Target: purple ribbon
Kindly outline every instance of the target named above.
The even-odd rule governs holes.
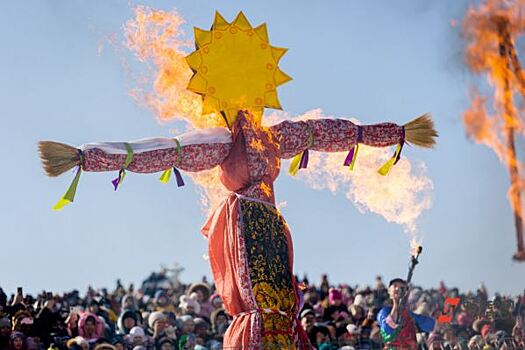
[[[118,177],[113,180],[112,179],[112,183],[114,187],[114,191],[117,191],[120,181],[123,170],[121,169],[119,172],[119,173]]]
[[[113,181],[112,179],[112,183],[114,187],[114,191],[117,191],[118,186],[119,182],[119,177],[115,178]]]
[[[180,187],[184,186],[185,185],[182,177],[180,171],[176,168],[174,166],[173,170],[176,178],[177,186]]]
[[[344,166],[349,166],[352,162],[354,157],[355,149],[355,145],[348,153],[348,154],[344,162]]]
[[[356,146],[354,145],[350,151],[348,152],[347,157],[346,157],[344,162],[344,166],[348,166],[352,163],[355,153]],[[362,143],[363,137],[363,130],[362,126],[357,125],[357,137],[356,144],[361,143]]]
[[[301,157],[299,168],[300,169],[307,168],[309,157],[309,152],[307,148],[303,153]]]
[[[402,140],[400,146],[399,153],[397,155],[396,159],[394,163],[395,166],[397,163],[400,159],[402,150],[404,145],[404,140]]]

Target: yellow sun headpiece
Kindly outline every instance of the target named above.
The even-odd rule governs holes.
[[[270,46],[266,24],[253,28],[241,11],[232,23],[228,23],[217,11],[210,31],[194,28],[196,51],[187,56],[186,60],[194,74],[188,85],[188,89],[203,96],[203,107],[202,114],[221,113],[226,119],[228,126],[231,126],[239,110],[248,109],[260,120],[264,107],[281,109],[277,94],[277,87],[292,79],[278,68],[278,62],[288,49]]]

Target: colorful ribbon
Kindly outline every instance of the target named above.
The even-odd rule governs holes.
[[[378,173],[383,176],[386,176],[394,165],[399,161],[401,154],[402,149],[404,144],[404,139],[402,142],[397,145],[396,150],[394,154],[382,167],[378,169]]]
[[[182,176],[180,172],[177,168],[176,166],[180,164],[181,161],[182,151],[180,143],[175,137],[174,140],[176,142],[177,146],[176,153],[177,151],[177,156],[173,167],[165,170],[159,179],[162,183],[168,183],[169,179],[170,180],[172,169],[174,173],[176,178],[176,182],[178,187],[181,187],[185,185]]]
[[[295,176],[299,169],[307,168],[308,163],[309,159],[309,150],[313,145],[314,140],[313,133],[309,127],[308,132],[308,139],[307,148],[303,151],[295,155],[292,159],[289,170],[290,175]]]
[[[74,199],[82,170],[83,157],[81,150],[78,150],[79,155],[80,159],[80,163],[76,170],[75,176],[67,191],[59,200],[52,209],[56,211],[63,209],[63,207],[74,201]]]
[[[362,126],[357,125],[357,137],[355,145],[350,150],[344,162],[344,166],[349,166],[349,170],[352,171],[354,167],[357,157],[359,149],[359,143],[362,143],[363,136],[362,135],[363,133]]]
[[[132,162],[134,155],[133,151],[129,143],[124,143],[127,153],[124,165],[120,170],[117,178],[113,179],[112,183],[114,187],[114,191],[117,191],[118,187],[123,181],[125,177],[126,173],[125,170],[129,165]]]
[[[359,145],[357,142],[352,149],[349,152],[344,162],[344,166],[349,166],[349,170],[352,171],[354,167],[357,157],[359,149]]]

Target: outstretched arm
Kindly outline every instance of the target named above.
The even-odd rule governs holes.
[[[176,138],[150,138],[128,143],[133,153],[133,157],[126,170],[139,173],[150,173],[157,172],[174,167],[187,171],[194,172],[213,168],[221,163],[229,153],[231,146],[231,137],[228,130],[220,128],[184,134]],[[123,169],[128,155],[128,150],[124,142],[111,142],[109,143],[94,143],[82,145],[80,149],[82,153],[82,170],[87,171],[113,171]]]
[[[157,172],[174,167],[187,171],[199,171],[212,168],[220,164],[228,156],[231,146],[231,136],[228,130],[221,128],[215,128],[187,133],[175,138],[149,138],[127,143],[123,142],[109,142],[84,144],[79,149],[66,145],[49,141],[39,142],[39,149],[45,171],[50,176],[57,176],[76,166],[81,166],[82,170],[94,172],[109,171],[116,171],[124,168],[129,171],[141,173],[150,173]]]
[[[119,170],[118,177],[112,181],[115,191],[124,178],[125,170],[141,173],[148,173],[165,171],[161,178],[163,182],[167,181],[172,168],[174,169],[178,185],[182,186],[183,182],[177,168],[188,171],[198,171],[210,169],[222,163],[229,153],[231,148],[231,136],[228,130],[219,128],[188,133],[175,138],[150,138],[128,143],[124,142],[111,142],[86,144],[78,148],[50,141],[39,142],[39,149],[44,169],[49,176],[57,176],[74,167],[79,168],[69,188],[53,209],[60,210],[68,203],[73,202],[80,176],[81,170],[94,172]]]
[[[348,150],[358,143],[378,147],[383,147],[401,143],[404,138],[404,131],[403,126],[399,126],[393,123],[384,123],[372,125],[359,126],[348,120],[340,119],[314,119],[310,120],[300,121],[295,122],[289,121],[285,121],[271,127],[270,130],[280,145],[280,158],[290,158],[307,149],[326,152],[339,152]]]

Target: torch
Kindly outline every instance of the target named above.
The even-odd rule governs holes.
[[[511,72],[514,72],[514,77],[524,88],[525,84],[523,73],[511,36],[509,27],[510,25],[508,18],[501,16],[494,16],[492,19],[496,25],[499,36],[499,54],[505,63],[506,67],[503,71],[503,77],[504,83],[503,90],[503,96],[505,119],[505,128],[507,140],[507,149],[508,165],[511,182],[511,194],[514,213],[517,243],[517,251],[512,258],[518,261],[525,261],[525,251],[523,239],[523,225],[520,186],[518,184],[520,178],[516,159],[515,134],[516,125],[511,121],[515,119],[516,113],[512,100],[513,96],[511,89]]]
[[[416,254],[411,256],[406,282],[407,288],[403,290],[403,292],[399,305],[399,310],[397,314],[396,324],[397,322],[399,325],[401,315],[401,311],[402,311],[407,301],[408,295],[408,286],[411,282],[414,270],[416,266],[419,262],[418,260],[419,256],[421,253],[423,248],[419,245],[417,249]]]

